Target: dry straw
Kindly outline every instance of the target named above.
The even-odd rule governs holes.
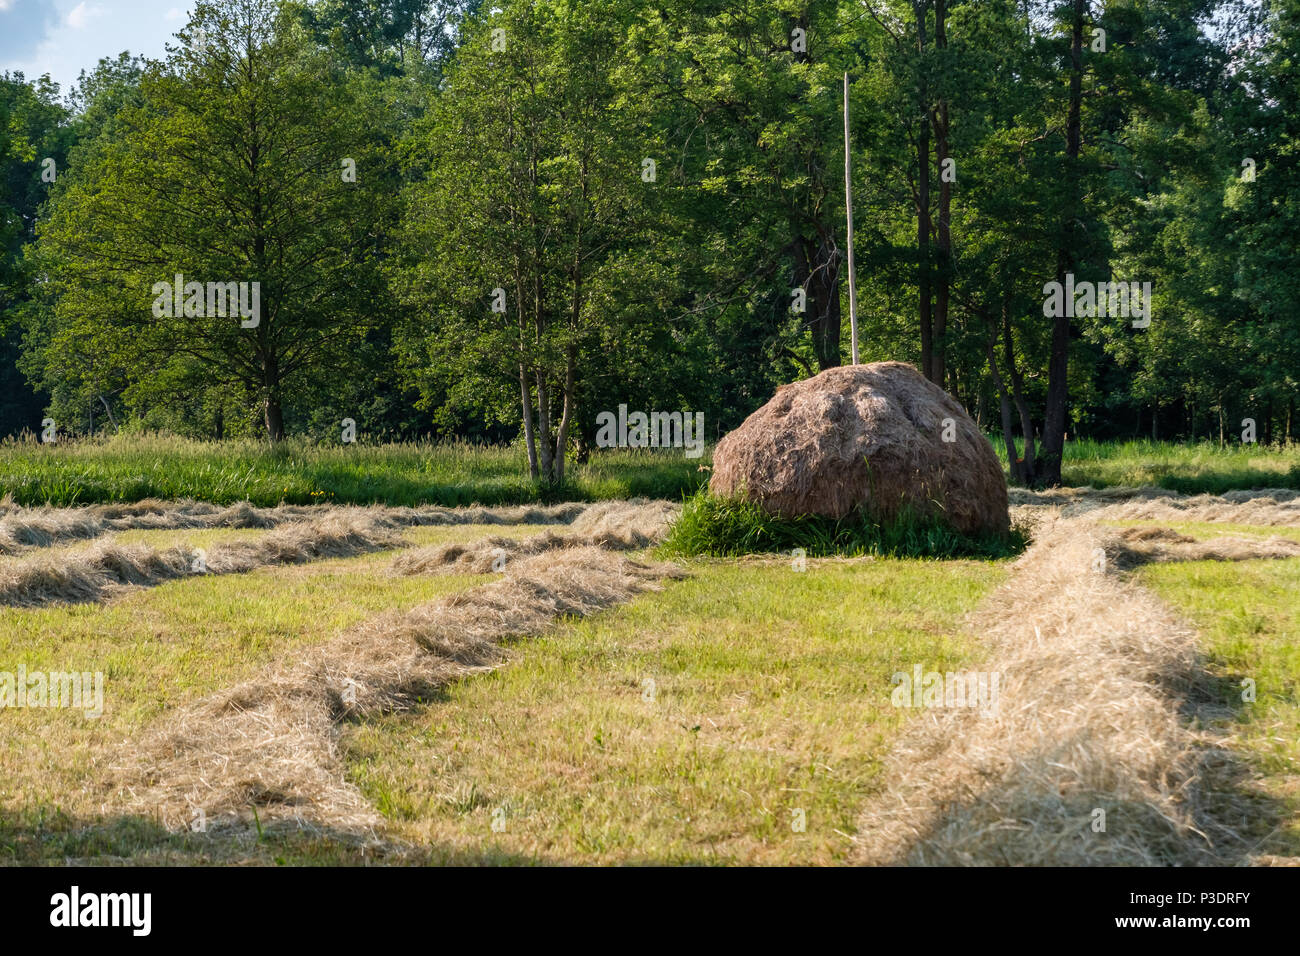
[[[680,511],[680,506],[660,501],[650,502],[637,501],[607,503],[587,508],[564,533],[549,531],[521,540],[502,537],[492,537],[468,544],[454,543],[413,550],[396,558],[393,567],[398,574],[451,573],[486,573],[503,570],[507,561],[559,548],[598,547],[619,551],[636,550],[662,541],[672,520]]]
[[[1119,487],[1100,489],[1085,487],[1046,490],[1010,489],[1009,496],[1011,505],[1026,508],[1056,507],[1064,517],[1088,516],[1099,521],[1146,521],[1232,523],[1256,525],[1300,527],[1300,491],[1284,489],[1268,489],[1249,491],[1232,491],[1220,496],[1204,494],[1191,496],[1153,487]]]
[[[1221,535],[1205,542],[1163,527],[1147,527],[1125,528],[1118,533],[1115,560],[1122,567],[1132,567],[1143,563],[1211,560],[1220,561],[1238,561],[1260,559],[1278,559],[1300,556],[1300,541],[1278,537],[1265,538],[1236,535]]]
[[[261,567],[351,556],[403,546],[400,535],[366,517],[336,513],[275,529],[257,540],[216,545],[205,551],[202,564],[196,566],[197,552],[179,545],[161,550],[142,545],[120,545],[110,540],[96,543],[83,551],[71,553],[40,553],[25,560],[6,559],[0,563],[0,605],[32,607],[55,603],[74,603],[104,600],[131,588],[145,587],[201,573],[214,574],[244,573]]]
[[[1199,665],[1192,631],[1152,596],[1116,575],[1111,558],[1125,546],[1090,521],[1048,520],[1035,544],[1017,563],[1011,580],[988,602],[973,623],[989,640],[988,661],[977,666],[1001,674],[998,706],[992,716],[964,708],[930,708],[909,727],[887,762],[885,787],[860,818],[860,862],[871,864],[1005,865],[1106,865],[1217,864],[1241,862],[1250,850],[1232,821],[1248,818],[1246,798],[1215,782],[1230,776],[1236,762],[1213,738],[1188,730],[1187,712],[1206,699],[1207,677]],[[1105,811],[1105,832],[1094,831],[1098,811]]]
[[[892,520],[905,508],[920,516],[940,515],[958,531],[969,534],[1006,533],[1009,526],[1005,477],[991,445],[956,401],[905,363],[885,362],[828,369],[813,378],[780,387],[776,396],[720,441],[715,450],[710,490],[717,495],[743,495],[782,516],[821,515],[839,519],[860,506],[878,520]]]
[[[114,772],[112,801],[132,811],[158,815],[168,827],[185,827],[200,808],[212,826],[248,824],[250,808],[257,807],[260,823],[281,822],[359,832],[381,822],[370,804],[343,776],[337,748],[340,731],[350,721],[406,709],[448,682],[500,663],[505,641],[545,632],[562,617],[580,617],[628,600],[681,573],[675,566],[637,562],[597,548],[575,547],[514,562],[503,578],[405,613],[386,613],[361,624],[296,661],[288,661],[259,678],[186,707],[136,743],[134,760]]]
[[[100,505],[67,508],[45,507],[31,508],[16,506],[8,496],[0,502],[0,555],[18,553],[25,549],[96,538],[109,533],[130,530],[166,530],[224,528],[271,528],[305,519],[335,515],[369,521],[378,527],[399,527],[481,524],[569,524],[594,506],[572,503],[550,506],[467,507],[461,508],[312,505],[260,508],[244,502],[225,507],[189,500],[174,502],[147,500],[135,503]]]

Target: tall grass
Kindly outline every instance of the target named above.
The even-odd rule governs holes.
[[[732,557],[745,554],[789,552],[800,547],[809,558],[835,555],[944,558],[967,557],[1005,558],[1023,551],[1029,541],[1026,531],[1016,526],[1007,537],[992,535],[974,537],[961,534],[939,520],[904,513],[892,521],[876,522],[860,511],[839,520],[816,516],[784,517],[771,515],[755,504],[739,498],[715,497],[703,489],[685,501],[682,515],[672,527],[662,549],[667,555]]]
[[[559,486],[531,482],[524,450],[515,447],[423,442],[377,445],[321,445],[293,438],[275,447],[252,440],[200,442],[167,435],[149,434],[46,445],[33,441],[0,442],[0,497],[9,494],[17,503],[65,505],[134,501],[146,498],[192,498],[225,504],[246,500],[258,505],[333,503],[456,506],[476,503],[488,506],[568,500],[605,500],[640,496],[673,499],[695,492],[707,476],[696,459],[685,459],[680,451],[614,451],[595,453],[587,464],[569,466],[566,483]]]
[[[604,500],[641,496],[674,500],[693,494],[705,484],[710,456],[687,460],[679,450],[621,450],[596,452],[585,465],[569,464],[566,483],[558,487],[531,482],[523,449],[516,446],[484,446],[464,442],[328,445],[292,438],[276,447],[254,440],[205,442],[158,434],[134,434],[45,445],[33,440],[0,441],[0,497],[9,494],[19,503],[64,505],[134,501],[146,498],[194,498],[224,505],[245,499],[262,506],[319,502],[458,505],[543,503],[564,500]],[[1145,441],[1107,443],[1085,440],[1066,443],[1063,483],[1075,486],[1153,485],[1186,493],[1219,493],[1238,488],[1282,487],[1300,489],[1300,445],[1268,449],[1257,446],[1180,445]],[[993,445],[1005,468],[1005,447],[997,440]]]
[[[1103,442],[1084,439],[1066,442],[1061,479],[1067,486],[1154,486],[1189,494],[1207,493],[1218,494],[1237,489],[1280,488],[1300,489],[1300,445],[1265,446],[1236,443],[1223,447],[1211,442],[1180,444],[1142,440],[1119,442]],[[1006,448],[999,435],[990,438],[1001,463],[1006,467]],[[1017,453],[1023,453],[1023,443],[1017,442]]]

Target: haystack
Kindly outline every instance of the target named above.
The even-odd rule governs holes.
[[[860,506],[876,520],[891,520],[905,509],[918,516],[939,517],[961,533],[1007,533],[1009,525],[1006,479],[990,444],[959,404],[909,365],[895,361],[831,368],[812,378],[781,387],[774,397],[716,445],[710,491],[720,496],[743,495],[772,513],[785,516],[818,515],[841,519]]]

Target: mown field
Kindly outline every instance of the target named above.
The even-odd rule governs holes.
[[[1153,771],[1107,766],[1124,739],[1108,731],[1046,751],[1042,740],[980,729],[1001,751],[952,756],[953,767],[973,759],[992,792],[1022,795],[1015,768],[1046,768],[1048,800],[994,808],[1018,824],[998,827],[991,861],[1098,858],[1174,863],[1291,861],[1300,856],[1300,499],[1288,492],[1188,499],[1174,492],[1017,494],[1015,516],[1035,536],[1028,553],[995,558],[692,556],[660,548],[668,505],[594,505],[655,518],[644,535],[607,523],[581,535],[584,507],[461,512],[340,508],[339,492],[369,503],[385,488],[395,504],[484,502],[483,488],[532,502],[507,450],[398,446],[265,452],[250,444],[237,468],[226,449],[155,439],[59,449],[6,445],[3,475],[79,475],[111,499],[120,492],[237,501],[260,487],[269,509],[188,510],[184,526],[158,527],[175,505],[120,509],[23,508],[11,482],[0,524],[0,672],[101,671],[105,682],[104,715],[93,719],[66,708],[0,708],[0,863],[524,863],[854,864],[900,787],[946,785],[905,755],[930,714],[894,705],[895,673],[1002,671],[1032,699],[1008,704],[1010,717],[1043,708],[1041,728],[1095,706],[1068,650],[1072,627],[1091,627],[1116,650],[1098,666],[1140,676],[1167,666],[1140,634],[1098,616],[1121,597],[1156,621],[1185,620],[1194,653],[1150,699],[1176,716],[1190,751],[1149,754]],[[1158,488],[1177,478],[1249,486],[1295,469],[1293,452],[1211,453],[1205,448],[1165,448],[1172,473],[1154,468],[1138,446],[1079,450],[1070,468],[1089,469],[1095,484],[1133,480]],[[707,473],[665,457],[629,453],[596,460],[576,475],[592,498],[624,499],[628,488],[672,487],[657,497],[681,500]],[[371,691],[386,679],[348,640],[429,663],[430,683],[408,684],[398,659],[390,705],[355,708],[337,699],[338,681],[356,673]],[[1091,545],[1080,547],[1080,565],[1037,578],[1038,536],[1056,521],[1061,543],[1092,534],[1112,559],[1106,591],[1066,593],[1096,573]],[[330,701],[308,776],[271,753],[303,728],[296,699]],[[508,628],[511,602],[486,603],[478,619],[454,616],[524,574],[509,600],[535,601],[551,624]],[[340,551],[302,549],[316,515],[375,533],[341,538]],[[204,763],[191,800],[167,779],[191,766],[171,759],[196,733]],[[655,578],[654,590],[581,604],[636,566]],[[1097,855],[1087,808],[1109,806],[1118,856]],[[213,560],[212,573],[176,574],[158,555],[199,553]],[[178,824],[177,813],[206,810],[215,825],[197,832]],[[253,715],[208,740],[206,716]],[[1214,777],[1176,775],[1210,752]],[[1044,646],[1042,661],[1007,656],[1017,644]],[[450,631],[428,631],[423,613],[451,615]],[[1067,666],[1067,672],[1011,679],[1024,667]],[[1027,605],[1000,624],[997,607],[1019,599]],[[968,791],[955,790],[942,806],[974,800]],[[457,637],[479,628],[492,646]],[[276,505],[323,503],[309,513]],[[1207,805],[1230,819],[1197,817]],[[235,552],[257,560],[221,564]]]
[[[65,505],[189,498],[224,504],[246,501],[265,506],[283,503],[494,505],[552,501],[589,501],[644,497],[679,500],[707,483],[711,449],[698,459],[688,459],[677,451],[625,450],[597,451],[583,464],[571,464],[565,486],[543,487],[528,480],[526,458],[521,448],[449,443],[320,445],[292,439],[273,449],[261,441],[198,442],[164,435],[125,435],[112,438],[47,446],[32,440],[0,442],[0,495],[23,505]],[[1300,445],[1275,448],[1135,442],[1109,443],[1078,441],[1067,443],[1062,480],[1071,487],[1153,486],[1191,494],[1254,488],[1300,488]],[[1005,446],[992,442],[1005,468]]]
[[[1141,582],[1185,614],[1197,626],[1208,669],[1217,678],[1224,710],[1212,726],[1230,738],[1234,749],[1259,776],[1259,786],[1265,796],[1276,803],[1280,826],[1275,831],[1266,826],[1258,837],[1262,850],[1288,857],[1300,857],[1300,559],[1254,560],[1230,563],[1210,561],[1155,565],[1142,569]],[[1243,700],[1248,680],[1252,682],[1253,700]],[[1297,537],[1297,529],[1289,528],[1289,537]]]
[[[949,668],[978,659],[981,649],[959,622],[1004,573],[992,561],[813,561],[801,573],[786,559],[689,562],[689,578],[608,612],[511,645],[507,665],[452,685],[415,712],[359,722],[342,735],[346,775],[382,814],[403,859],[437,862],[832,862],[846,858],[862,795],[878,785],[880,757],[905,716],[889,705],[890,675],[916,661]],[[106,672],[108,704],[98,721],[57,709],[7,711],[0,764],[6,792],[0,851],[9,862],[48,862],[87,857],[155,861],[363,862],[372,850],[324,828],[273,829],[254,840],[170,831],[139,815],[100,815],[95,784],[106,760],[182,704],[249,679],[383,610],[404,609],[480,584],[476,574],[398,577],[390,573],[393,551],[359,557],[166,583],[99,604],[0,609],[0,660],[35,671],[75,667]],[[521,535],[537,529],[496,525],[412,530],[412,545]],[[266,531],[126,532],[121,539],[160,546],[181,538],[197,548]],[[801,833],[791,827],[795,809],[809,821]]]

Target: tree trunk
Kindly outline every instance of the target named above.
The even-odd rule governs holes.
[[[1024,442],[1023,461],[1021,468],[1022,481],[1026,485],[1032,485],[1037,479],[1037,459],[1032,415],[1024,395],[1023,379],[1015,360],[1013,335],[1010,314],[1010,301],[1004,298],[1002,308],[1002,318],[1004,341],[1004,353],[1008,376],[1011,382],[1013,398],[1020,420]]]
[[[830,238],[818,240],[797,236],[793,244],[795,283],[806,290],[808,322],[812,337],[813,348],[820,372],[841,365],[840,341],[842,317],[839,289],[839,256]]]
[[[271,442],[276,443],[283,441],[285,437],[283,414],[281,400],[277,390],[268,394],[264,402],[264,419],[267,435]]]
[[[536,374],[536,380],[538,415],[538,442],[541,459],[540,466],[542,480],[547,483],[553,482],[554,459],[550,421],[550,397],[544,373],[539,369]]]
[[[522,361],[519,364],[519,379],[521,390],[521,406],[524,428],[524,434],[530,474],[530,479],[536,482],[539,478],[539,470],[536,440],[533,423],[533,411],[526,367]]]
[[[1008,459],[1008,469],[1012,482],[1018,484],[1025,484],[1023,470],[1018,459],[1012,426],[1011,406],[1004,380],[998,369],[995,352],[995,343],[996,335],[991,321],[989,325],[986,352],[991,376],[999,397],[1000,422]]]
[[[1066,199],[1064,219],[1057,259],[1056,281],[1064,288],[1067,273],[1072,271],[1074,262],[1074,221],[1079,216],[1078,160],[1081,150],[1082,45],[1087,0],[1073,0],[1070,88],[1067,122],[1067,156],[1064,192]],[[1070,308],[1063,308],[1053,324],[1048,371],[1048,382],[1039,475],[1042,484],[1051,486],[1060,485],[1068,401],[1068,371],[1071,330]]]
[[[563,484],[568,435],[574,402],[576,347],[571,343],[567,346],[562,415],[557,433],[555,458],[556,482]]]

